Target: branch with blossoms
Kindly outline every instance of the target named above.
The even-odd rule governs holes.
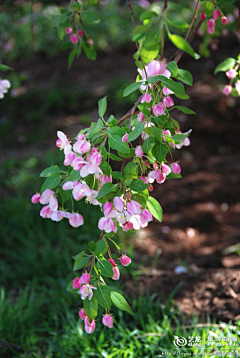
[[[118,292],[111,290],[108,279],[119,280],[121,267],[131,265],[131,259],[122,252],[113,237],[120,231],[139,230],[146,227],[154,219],[162,221],[162,209],[160,204],[151,194],[154,182],[161,185],[170,179],[181,178],[181,167],[178,161],[174,160],[174,150],[190,145],[190,130],[183,133],[178,122],[172,114],[173,108],[187,114],[196,114],[193,110],[181,105],[175,105],[173,96],[183,99],[187,98],[184,85],[192,85],[192,77],[191,73],[178,67],[177,63],[184,52],[198,58],[190,43],[198,28],[205,20],[202,13],[198,23],[191,34],[190,33],[196,19],[199,5],[199,0],[185,38],[170,33],[170,21],[167,14],[167,2],[165,1],[164,11],[157,14],[154,10],[143,13],[142,19],[145,24],[134,27],[133,41],[137,43],[137,51],[134,56],[138,69],[137,81],[125,89],[123,94],[124,98],[135,91],[140,91],[141,95],[131,110],[118,120],[112,115],[106,118],[107,98],[102,98],[98,103],[99,119],[70,140],[61,130],[57,132],[58,139],[56,145],[64,154],[63,169],[55,165],[45,169],[39,176],[46,178],[39,193],[33,195],[32,202],[42,204],[41,216],[57,222],[66,218],[72,227],[78,228],[84,224],[84,216],[75,209],[77,202],[83,200],[87,203],[99,207],[102,215],[98,222],[100,237],[97,242],[89,241],[89,252],[82,251],[74,257],[73,271],[82,271],[68,285],[67,290],[79,295],[83,305],[79,312],[79,317],[84,321],[86,333],[92,333],[97,325],[95,321],[101,306],[105,313],[102,318],[102,323],[109,328],[113,328],[113,319],[110,312],[112,304],[132,315],[132,310],[124,297]],[[168,61],[159,55],[159,45],[164,46],[164,31],[179,51],[174,55],[175,61]],[[159,24],[156,42],[157,50],[153,58],[149,58],[153,50],[148,52],[149,28]],[[112,253],[112,248],[119,253],[116,258]],[[134,14],[129,0],[132,19]],[[118,170],[113,170],[117,165],[119,161]]]

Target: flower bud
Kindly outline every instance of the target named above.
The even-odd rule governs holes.
[[[215,21],[213,19],[209,19],[207,22],[207,31],[209,34],[213,34],[215,31]]]
[[[181,172],[181,168],[179,164],[177,163],[173,163],[171,167],[173,173],[175,174],[179,174]]]
[[[111,315],[107,314],[106,314],[102,317],[102,321],[103,325],[107,326],[108,328],[112,328],[113,326],[113,320]]]
[[[222,16],[221,20],[222,24],[228,24],[228,20],[226,16]]]
[[[168,96],[169,97],[165,97],[163,101],[164,101],[164,105],[165,104],[167,108],[171,108],[169,107],[174,106],[174,103],[172,98]]]
[[[212,17],[215,21],[218,20],[218,19],[221,15],[221,11],[217,9],[217,10],[214,11],[212,15]]]
[[[206,18],[206,15],[204,11],[203,13],[200,14],[199,17],[203,22]]]
[[[226,85],[228,86],[225,86],[223,90],[223,94],[227,96],[231,94],[232,90],[232,86],[230,85]],[[236,88],[236,85],[235,86]]]
[[[33,195],[31,199],[31,201],[34,205],[35,204],[40,202],[41,194],[39,193],[37,193]]]
[[[84,220],[81,214],[78,213],[72,214],[71,218],[70,216],[69,218],[69,224],[74,227],[78,227],[84,224]]]
[[[128,140],[128,135],[130,134],[126,133],[122,138],[122,142],[127,142]]]
[[[67,27],[65,30],[66,34],[68,35],[72,33],[72,28],[71,27]]]
[[[120,261],[123,266],[127,266],[131,264],[131,258],[125,255],[123,255],[122,257],[121,255]]]
[[[88,284],[90,281],[90,277],[89,273],[86,273],[82,275],[80,279],[81,284]]]
[[[120,276],[120,272],[118,268],[117,267],[113,267],[113,271],[114,273],[112,277],[110,277],[114,280],[119,280]]]
[[[70,40],[72,44],[77,44],[78,42],[78,36],[76,34],[72,34],[70,37]]]
[[[81,286],[81,282],[79,278],[77,277],[75,277],[72,284],[72,288],[75,289],[79,289]]]
[[[141,100],[141,103],[147,102],[145,103],[150,103],[152,99],[151,94],[150,96],[147,92],[146,94],[144,94]]]
[[[231,69],[226,72],[226,76],[230,79],[232,79],[236,77],[237,75],[237,71],[235,69]]]
[[[83,320],[85,320],[86,314],[84,308],[82,308],[81,310],[80,308],[78,315],[79,313],[79,317]]]
[[[153,107],[153,112],[154,116],[160,116],[164,114],[166,106],[165,105],[163,102],[160,102],[160,103]]]
[[[80,28],[78,31],[78,34],[81,38],[83,36],[83,32]]]
[[[107,260],[110,262],[113,267],[116,267],[116,264],[114,260],[112,259]]]
[[[239,80],[237,81],[236,81],[235,86],[236,92],[237,90],[239,97],[240,95],[240,80]]]
[[[137,118],[137,120],[141,122],[144,121],[144,114],[141,112],[139,112]]]
[[[86,316],[84,320],[85,324],[85,328],[84,326],[86,333],[90,334],[94,332],[96,325],[94,318],[90,324],[90,322],[88,317]]]
[[[140,158],[142,157],[144,153],[143,154],[142,147],[140,145],[136,147],[135,151],[135,155]]]

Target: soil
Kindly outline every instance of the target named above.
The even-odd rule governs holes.
[[[223,250],[239,243],[240,229],[240,203],[239,188],[240,166],[240,100],[230,97],[223,97],[213,84],[215,78],[206,74],[203,82],[200,69],[206,60],[197,64],[190,61],[188,56],[181,64],[183,68],[187,68],[186,61],[190,62],[195,80],[194,86],[187,91],[190,99],[181,104],[193,109],[198,115],[187,116],[176,111],[173,115],[179,122],[183,131],[192,128],[191,145],[174,152],[175,159],[180,161],[183,179],[170,180],[163,184],[155,186],[153,194],[161,203],[164,214],[162,223],[154,222],[147,228],[137,233],[134,243],[134,261],[142,265],[142,273],[133,281],[129,275],[124,277],[127,295],[136,296],[140,292],[157,293],[163,302],[174,290],[178,284],[182,282],[174,297],[175,302],[186,315],[196,313],[202,316],[207,314],[219,321],[240,318],[240,256],[233,252],[224,255]],[[76,84],[83,80],[93,92],[94,100],[81,110],[88,111],[94,116],[96,104],[96,100],[104,94],[103,80],[119,73],[127,68],[127,74],[134,80],[134,63],[130,52],[100,56],[97,69],[95,63],[83,59],[79,65],[75,64],[67,77]],[[47,59],[41,59],[29,70],[31,83],[40,82],[42,87],[48,83],[48,77],[52,69]],[[49,136],[56,132],[53,127],[59,126],[69,134],[75,133],[80,121],[75,117],[61,115],[50,124]],[[8,152],[20,157],[31,150],[27,144],[22,147],[19,143],[17,148],[11,147]],[[67,75],[63,70],[63,59],[53,63],[65,79]],[[186,267],[188,272],[180,274],[175,273],[175,268],[180,265]],[[216,64],[222,59],[223,51],[220,57],[216,52]],[[49,148],[52,138],[48,138],[45,148]],[[41,147],[30,148],[34,153]],[[26,65],[19,63],[19,70]],[[64,69],[68,64],[64,58]],[[21,128],[20,120],[17,128]],[[119,117],[123,114],[119,112]]]

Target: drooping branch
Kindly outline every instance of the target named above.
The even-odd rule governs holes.
[[[196,20],[197,16],[198,8],[199,8],[200,0],[198,0],[197,3],[195,10],[194,15],[191,22],[186,34],[185,39],[186,40],[187,40],[190,33],[193,25]]]
[[[117,126],[119,126],[123,121],[129,117],[131,117],[130,120],[131,122],[131,119],[135,112],[137,107],[141,100],[142,96],[141,94],[140,96],[132,108],[118,121]]]

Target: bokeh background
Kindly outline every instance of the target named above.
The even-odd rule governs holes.
[[[72,256],[87,247],[88,241],[98,239],[97,221],[101,214],[97,208],[82,203],[85,225],[78,229],[71,228],[67,222],[56,223],[40,218],[38,205],[31,205],[30,197],[40,188],[42,181],[39,177],[41,170],[54,163],[62,167],[63,155],[55,146],[56,130],[63,130],[71,139],[81,129],[98,119],[97,100],[108,95],[108,113],[120,118],[137,98],[136,92],[123,99],[123,89],[136,79],[136,68],[133,58],[135,48],[131,40],[132,23],[125,2],[102,2],[97,7],[102,21],[92,29],[90,25],[88,31],[97,48],[97,61],[90,61],[83,55],[67,70],[68,52],[60,52],[61,41],[53,23],[62,6],[68,7],[67,2],[55,5],[47,1],[34,2],[34,44],[31,29],[31,1],[3,2],[0,17],[0,45],[2,62],[12,67],[15,71],[1,74],[12,82],[12,88],[0,105],[0,226],[1,246],[0,253],[0,357],[162,357],[161,352],[173,351],[173,335],[198,336],[204,339],[209,335],[235,337],[239,335],[240,301],[240,246],[239,242],[240,208],[239,186],[240,164],[239,146],[240,142],[240,99],[222,96],[222,86],[226,81],[224,74],[213,76],[214,67],[228,56],[238,56],[239,46],[236,36],[226,31],[216,40],[210,40],[200,32],[192,44],[203,56],[198,62],[184,54],[179,66],[193,72],[194,86],[185,90],[190,97],[184,104],[198,113],[190,116],[173,112],[183,131],[192,128],[191,146],[175,152],[174,157],[181,162],[183,178],[155,186],[153,194],[160,202],[164,210],[163,223],[153,221],[147,229],[117,237],[119,245],[133,260],[132,266],[121,271],[121,282],[112,284],[115,290],[125,293],[135,314],[131,316],[113,309],[115,324],[111,331],[97,322],[96,334],[86,335],[77,314],[81,304],[79,298],[66,291],[67,283],[74,277]],[[165,57],[171,56],[175,49],[167,41]],[[185,268],[185,273],[178,274],[178,266]],[[136,3],[135,12],[136,18],[141,10]],[[214,324],[225,321],[225,326]]]

